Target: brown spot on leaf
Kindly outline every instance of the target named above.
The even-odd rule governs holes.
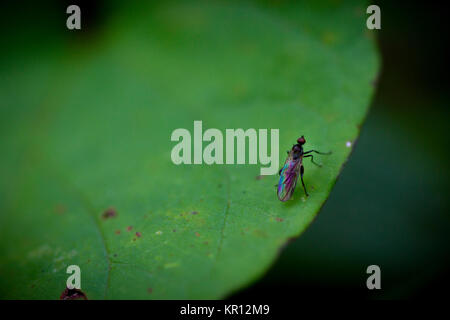
[[[173,229],[173,232],[176,232],[176,229]]]
[[[66,211],[66,207],[64,205],[58,204],[57,204],[54,209],[54,212],[59,215],[61,215],[65,213]]]
[[[88,300],[88,299],[84,292],[79,289],[71,289],[67,288],[61,293],[60,298],[60,300],[78,300],[82,299],[84,300]]]
[[[148,288],[147,291],[150,295],[153,291],[153,289],[152,288]]]
[[[286,239],[285,243],[282,244],[278,249],[278,250],[279,255],[287,246],[289,244],[296,240],[296,237],[288,237],[290,238]]]
[[[191,213],[192,215],[196,215],[199,213],[196,211],[192,211]]]
[[[139,237],[143,236],[142,235],[141,232],[136,232],[136,236]]]
[[[122,232],[120,230],[116,230],[115,233],[116,234],[118,235]]]
[[[255,177],[256,180],[260,180],[263,179],[264,176],[263,175],[259,175]]]
[[[204,244],[207,245],[208,243],[208,241],[205,241]]]
[[[359,7],[355,7],[354,10],[354,15],[358,17],[361,17],[364,13],[364,9],[362,7],[358,6]]]
[[[276,217],[276,221],[281,222],[283,221],[283,218]]]
[[[195,235],[198,237],[201,235],[197,232],[195,232]]]
[[[263,238],[267,238],[267,233],[265,231],[258,229],[257,229],[253,231],[253,234],[259,237]]]
[[[379,74],[377,74],[372,80],[370,83],[372,87],[376,87],[378,85],[379,79]]]
[[[132,226],[128,226],[127,229],[127,231],[130,231],[134,228]]]
[[[117,212],[115,208],[111,207],[107,209],[103,212],[102,217],[103,219],[107,219],[116,217],[117,216]]]

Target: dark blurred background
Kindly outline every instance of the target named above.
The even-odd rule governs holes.
[[[234,294],[229,298],[258,299],[297,299],[302,297],[319,298],[327,297],[360,299],[431,298],[448,296],[445,291],[450,281],[449,267],[450,219],[448,213],[449,168],[448,99],[449,78],[446,62],[449,56],[447,45],[446,8],[441,5],[426,5],[422,2],[376,1],[381,9],[382,29],[376,32],[382,59],[382,68],[378,79],[376,96],[356,147],[328,200],[316,219],[303,235],[289,244],[265,276],[246,289]],[[21,11],[21,3],[11,1],[3,5],[2,15],[17,12],[17,19],[1,19],[0,26],[2,48],[12,48],[1,52],[0,67],[10,59],[19,59],[28,51],[47,50],[60,40],[73,42],[57,26],[55,16],[68,5],[71,1],[42,2],[41,13]],[[103,21],[108,18],[110,11],[126,4],[95,1],[73,1],[84,6],[83,27],[86,32],[69,34],[82,43],[86,37],[93,37],[102,32]],[[381,290],[366,290],[366,267],[373,264],[381,267]],[[36,28],[51,30],[48,38],[22,45],[21,37],[30,31],[27,25],[36,21]]]
[[[442,4],[427,5],[423,2],[376,1],[381,9],[382,29],[377,32],[382,61],[382,69],[378,80],[376,95],[356,147],[323,209],[302,236],[289,244],[263,279],[230,298],[277,298],[294,300],[303,297],[365,299],[445,298],[449,296],[447,289],[450,284],[450,248],[449,185],[449,144],[448,121],[449,81],[447,61],[449,56],[446,9]],[[373,263],[381,267],[381,290],[367,290],[366,285],[366,268]]]

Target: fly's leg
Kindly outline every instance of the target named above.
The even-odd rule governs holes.
[[[302,185],[303,185],[304,191],[307,197],[310,195],[307,192],[303,179],[303,177],[304,169],[303,164],[300,169],[300,173]]]
[[[314,150],[309,150],[311,151],[307,151],[303,153],[304,155],[308,154],[312,152],[314,152],[318,154],[325,155],[330,155],[332,152],[331,151],[326,153],[321,152]]]
[[[307,155],[303,157],[305,158],[309,158],[310,157],[311,158],[311,162],[316,165],[320,167],[322,167],[322,165],[317,163],[313,160],[313,155]]]
[[[311,158],[311,162],[316,165],[320,167],[322,167],[322,165],[317,163],[313,160],[313,155],[307,155],[309,154],[313,152],[314,152],[321,155],[330,155],[331,153],[331,151],[326,153],[320,152],[316,150],[309,150],[311,151],[307,151],[302,154],[305,155],[304,158],[310,157]]]

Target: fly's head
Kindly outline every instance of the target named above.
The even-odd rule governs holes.
[[[304,137],[305,136],[301,136],[301,137],[297,139],[297,143],[301,146],[306,143],[306,141]]]

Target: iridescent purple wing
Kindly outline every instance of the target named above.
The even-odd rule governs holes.
[[[286,201],[290,199],[295,189],[298,177],[299,177],[301,164],[303,159],[301,158],[294,160],[290,153],[282,169],[281,169],[279,181],[277,191],[277,195],[280,201]]]

